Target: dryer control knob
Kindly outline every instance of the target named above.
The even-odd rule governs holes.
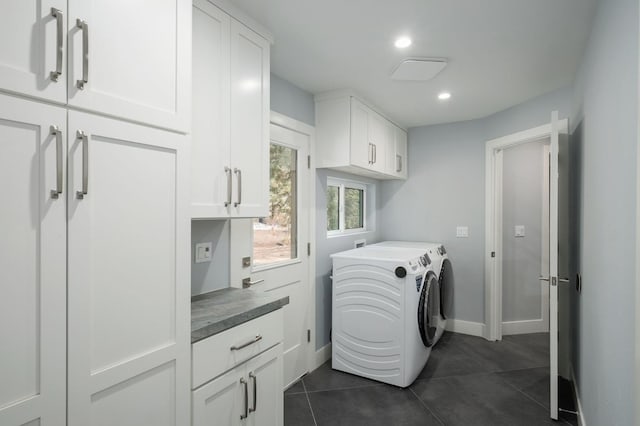
[[[400,278],[404,278],[407,274],[407,272],[405,268],[400,266],[395,269],[395,275]]]

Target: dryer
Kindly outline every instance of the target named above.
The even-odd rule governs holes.
[[[443,244],[434,242],[396,241],[386,241],[369,245],[369,247],[410,248],[424,251],[431,261],[433,269],[436,274],[438,282],[439,315],[440,317],[436,337],[436,342],[440,339],[446,327],[446,320],[450,316],[453,300],[453,271],[451,262]]]
[[[401,387],[408,387],[423,369],[435,342],[438,319],[438,299],[434,297],[437,286],[437,276],[423,249],[368,246],[331,255],[333,262],[332,347],[332,368]]]

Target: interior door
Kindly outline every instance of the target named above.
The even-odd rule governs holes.
[[[549,282],[550,379],[550,418],[558,420],[558,380],[560,375],[567,373],[560,370],[568,356],[566,350],[568,335],[562,330],[566,323],[565,319],[568,306],[566,301],[568,278],[561,278],[567,272],[566,268],[568,257],[567,210],[568,172],[567,156],[568,132],[566,120],[559,121],[557,111],[553,111],[552,115],[549,154]]]
[[[188,186],[188,160],[182,147],[186,137],[171,133],[70,110],[67,123],[73,133],[69,138],[68,263],[68,426],[147,425],[168,426],[189,424],[190,370],[190,323]]]
[[[12,426],[27,425],[65,425],[66,356],[66,229],[65,204],[66,110],[60,108],[6,96],[0,96],[0,179],[3,183],[3,199],[0,211],[0,350],[0,425]]]
[[[289,296],[290,303],[284,307],[284,385],[288,386],[308,371],[308,352],[310,347],[309,322],[309,255],[307,247],[310,236],[309,222],[310,208],[309,190],[310,184],[310,172],[307,161],[309,136],[272,123],[271,128],[271,165],[270,214],[266,219],[254,220],[253,239],[253,254],[252,279],[256,283],[255,287],[281,296]]]
[[[66,48],[67,4],[66,0],[43,0],[39,1],[5,0],[2,4],[3,23],[0,27],[0,37],[3,41],[0,45],[0,89],[61,103],[66,103]]]

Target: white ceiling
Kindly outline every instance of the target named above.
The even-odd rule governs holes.
[[[408,127],[473,119],[486,116],[534,97],[572,83],[586,43],[596,0],[232,0],[242,9],[273,32],[275,41],[272,51],[272,72],[313,94],[336,89],[353,89],[400,124]],[[389,77],[397,65],[407,57],[440,57],[449,59],[449,65],[433,80],[426,82],[393,81]],[[413,39],[413,45],[402,51],[392,45],[396,37],[407,34]],[[449,90],[453,97],[447,102],[437,101],[437,92]]]

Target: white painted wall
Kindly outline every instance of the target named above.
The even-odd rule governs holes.
[[[543,142],[532,142],[503,150],[503,231],[502,256],[503,260],[502,279],[503,291],[502,306],[503,322],[542,319],[542,309],[541,305],[542,289],[538,278],[541,272],[543,241],[542,235],[543,221],[543,213],[544,147]],[[525,237],[516,237],[514,228],[518,225],[525,226]]]

